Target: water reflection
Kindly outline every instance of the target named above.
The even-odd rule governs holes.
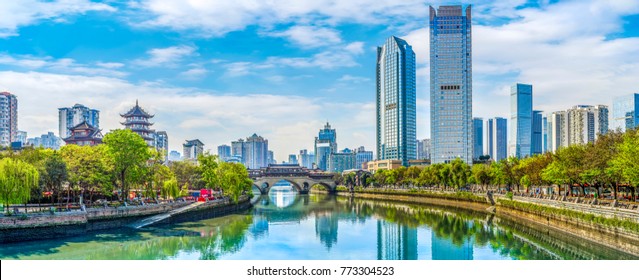
[[[438,206],[431,206],[320,195],[272,194],[255,197],[255,207],[246,212],[219,218],[203,220],[141,230],[113,231],[73,238],[15,244],[4,244],[0,248],[0,258],[5,259],[260,259],[377,259],[382,260],[427,259],[452,259],[459,260],[482,259],[630,259],[637,257],[616,250],[604,249],[600,246],[543,228],[489,216],[483,213]]]

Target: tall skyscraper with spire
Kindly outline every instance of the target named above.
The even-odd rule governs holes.
[[[430,62],[431,142],[431,163],[442,163],[449,162],[457,157],[472,165],[473,148],[472,115],[472,64],[471,9],[470,5],[465,8],[465,13],[461,5],[455,6],[440,6],[437,10],[430,6]]]
[[[416,82],[415,53],[407,42],[395,36],[390,36],[383,46],[378,47],[377,56],[377,75],[376,124],[377,136],[376,140],[377,152],[377,158],[381,160],[392,159],[401,160],[404,166],[408,166],[408,161],[417,158],[416,141]]]

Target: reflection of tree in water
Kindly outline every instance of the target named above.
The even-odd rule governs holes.
[[[199,258],[210,260],[217,259],[222,255],[239,251],[243,246],[246,241],[246,233],[253,220],[252,216],[244,215],[231,217],[228,222],[213,227],[197,224],[190,228],[188,224],[184,227],[176,230],[159,228],[148,232],[152,237],[144,240],[133,242],[125,242],[121,243],[117,246],[108,246],[98,250],[94,248],[84,256],[88,259],[171,259],[182,253],[199,253]],[[171,234],[175,236],[164,237]]]

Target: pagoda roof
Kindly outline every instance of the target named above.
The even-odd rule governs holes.
[[[123,125],[137,124],[141,124],[151,126],[155,123],[147,122],[149,121],[139,120],[133,120],[131,121],[119,122]]]
[[[136,99],[136,103],[134,107],[130,109],[127,113],[123,114],[119,114],[122,116],[120,117],[130,117],[137,116],[149,118],[153,118],[155,116],[150,114],[149,114],[145,111],[138,105],[138,101]]]
[[[84,121],[83,122],[71,128],[72,133],[71,136],[63,139],[66,143],[84,140],[99,140],[100,142],[103,137],[103,136],[100,129],[87,123],[88,122]],[[78,136],[74,133],[72,132],[77,131],[80,130],[91,131],[86,135],[82,136]]]

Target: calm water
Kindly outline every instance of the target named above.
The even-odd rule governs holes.
[[[282,259],[381,259],[385,260],[408,259],[625,259],[636,257],[542,228],[520,224],[481,213],[450,208],[320,195],[298,195],[293,192],[272,192],[268,195],[255,198],[255,207],[245,212],[225,217],[136,230],[122,230],[103,232],[75,238],[12,244],[1,244],[0,249],[0,259],[259,259],[263,260]]]

